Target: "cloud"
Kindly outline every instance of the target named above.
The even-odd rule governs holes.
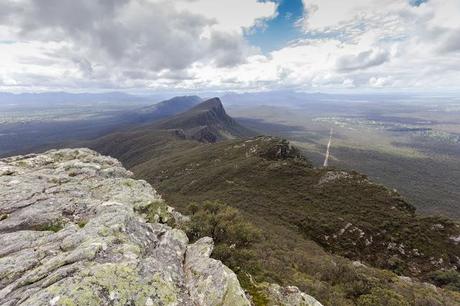
[[[46,0],[5,0],[0,5],[0,34],[4,30],[12,40],[18,41],[14,49],[28,44],[27,50],[32,51],[38,44],[42,48],[41,57],[51,60],[59,67],[54,70],[66,70],[66,77],[76,76],[103,82],[119,82],[120,87],[133,76],[132,71],[137,71],[136,76],[152,76],[165,71],[181,71],[201,62],[210,66],[223,67],[241,64],[256,50],[244,40],[244,31],[275,14],[277,6],[273,3],[263,3],[256,0],[244,0],[246,10],[241,10],[242,2],[235,7],[235,1],[183,0]],[[20,77],[19,71],[34,69],[38,70],[39,63],[26,65],[27,58],[36,57],[33,53],[27,54],[22,52],[16,56],[9,56],[11,61],[0,60],[0,68],[7,70],[15,70],[16,77]],[[6,53],[7,49],[2,46],[0,53]],[[124,71],[131,71],[125,76]],[[47,65],[50,70],[55,67]]]
[[[322,90],[352,88],[357,89],[397,88],[427,89],[460,88],[460,0],[346,0],[303,0],[305,10],[303,20],[292,20],[300,25],[301,33],[297,39],[266,55],[246,41],[245,34],[263,28],[264,22],[276,16],[276,3],[272,1],[241,0],[0,0],[0,37],[5,43],[0,43],[0,90],[37,90],[96,89],[207,90],[252,90],[289,88]]]
[[[216,21],[188,11],[179,11],[169,1],[124,0],[96,1],[92,0],[23,0],[28,8],[23,14],[17,16],[16,24],[23,39],[47,41],[60,40],[68,41],[76,56],[84,57],[83,61],[90,59],[104,65],[118,64],[136,66],[141,65],[153,70],[170,69],[183,69],[195,61],[204,60],[213,60],[208,58],[209,53],[217,52],[223,58],[221,45],[227,46],[228,57],[225,63],[232,64],[238,63],[245,51],[242,37],[237,35],[230,35],[213,29]],[[210,31],[209,37],[201,35],[206,31]]]
[[[440,44],[439,49],[442,52],[447,52],[445,53],[454,52],[460,52],[460,29],[458,30],[449,32],[444,38]]]
[[[388,51],[384,50],[367,50],[369,51],[364,51],[357,54],[351,55],[346,55],[341,57],[337,59],[336,66],[339,71],[349,71],[363,69],[367,68],[381,65],[389,60],[389,55]]]
[[[369,80],[369,84],[371,87],[382,88],[386,87],[392,84],[393,82],[393,78],[390,76],[386,77],[371,77]]]

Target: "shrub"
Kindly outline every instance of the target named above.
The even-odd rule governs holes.
[[[449,270],[447,271],[437,271],[433,272],[429,275],[429,279],[436,285],[440,287],[443,287],[451,290],[460,291],[460,273],[457,271],[453,270]]]
[[[406,302],[402,296],[390,290],[379,288],[375,288],[370,294],[363,295],[358,299],[357,306],[375,306],[377,305],[382,306],[409,306],[409,303]]]
[[[192,214],[190,222],[187,231],[189,237],[193,242],[206,235],[212,237],[217,245],[222,244],[228,245],[228,247],[237,249],[247,247],[252,243],[256,241],[260,238],[260,233],[258,229],[250,223],[243,219],[243,218],[237,209],[216,201],[205,201],[202,205],[192,204],[189,206],[189,210]]]

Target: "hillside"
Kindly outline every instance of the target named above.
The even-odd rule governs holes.
[[[137,176],[146,179],[164,194],[166,201],[172,203],[181,211],[186,211],[191,202],[201,203],[206,200],[218,200],[239,209],[253,223],[265,233],[264,242],[254,246],[255,258],[264,258],[258,263],[262,272],[259,276],[276,282],[288,281],[322,297],[311,285],[311,273],[325,273],[317,270],[316,265],[329,265],[328,261],[317,257],[327,257],[321,249],[376,267],[390,270],[401,275],[410,276],[429,281],[433,271],[458,269],[458,258],[460,247],[454,240],[460,233],[458,225],[446,219],[416,217],[413,208],[394,192],[369,181],[363,175],[327,169],[315,169],[284,141],[262,137],[249,140],[239,140],[195,147],[185,151],[173,152],[132,167]],[[237,261],[236,266],[247,265],[245,269],[251,269],[252,262]],[[289,268],[285,267],[287,258],[289,258]],[[358,290],[368,291],[372,286]]]
[[[326,305],[349,305],[390,292],[411,305],[448,305],[460,302],[459,295],[450,291],[434,290],[416,281],[426,281],[457,291],[460,247],[458,240],[460,233],[458,224],[443,218],[423,218],[416,215],[414,208],[395,192],[368,180],[364,175],[332,169],[316,169],[289,143],[280,139],[268,137],[227,140],[214,143],[196,141],[178,132],[177,128],[193,129],[195,124],[200,126],[204,123],[214,124],[216,117],[215,102],[207,102],[180,116],[172,118],[146,129],[99,139],[94,148],[118,158],[134,172],[137,177],[147,180],[164,195],[166,201],[182,212],[192,213],[203,206],[206,201],[217,201],[235,208],[262,233],[263,238],[249,247],[237,250],[231,248],[232,244],[223,242],[212,255],[222,260],[236,271],[245,288],[256,291],[246,273],[250,273],[258,282],[277,282],[284,285],[293,284],[311,293]],[[200,212],[198,216],[216,213],[213,207]]]
[[[184,112],[165,119],[108,135],[90,142],[85,142],[84,144],[104,154],[115,156],[124,161],[126,166],[130,167],[150,159],[154,156],[159,156],[166,154],[170,151],[179,151],[205,143],[212,143],[228,139],[233,139],[254,136],[256,133],[242,126],[232,118],[228,116],[219,99],[216,98],[208,100],[193,107]]]

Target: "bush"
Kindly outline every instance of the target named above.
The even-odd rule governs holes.
[[[252,224],[244,219],[239,210],[217,201],[206,201],[201,204],[193,203],[188,205],[188,210],[191,215],[191,220],[186,226],[185,230],[189,238],[192,242],[206,236],[214,238],[215,246],[212,255],[213,258],[220,260],[235,272],[240,278],[248,273],[258,275],[262,273],[258,257],[251,245],[260,240],[261,234],[260,230]]]
[[[406,302],[402,296],[390,290],[379,288],[375,288],[370,294],[363,295],[358,299],[357,306],[375,306],[377,305],[382,306],[409,306],[409,303]]]
[[[435,285],[456,291],[460,291],[460,273],[457,271],[453,270],[450,270],[446,271],[436,271],[430,274],[429,277],[430,281],[434,283]]]
[[[189,205],[189,210],[191,214],[191,220],[186,231],[191,240],[195,241],[204,236],[208,236],[213,238],[216,245],[225,244],[232,248],[245,248],[260,238],[260,233],[258,229],[250,223],[243,219],[243,218],[237,209],[226,205],[220,202],[205,201],[202,205],[193,204]]]

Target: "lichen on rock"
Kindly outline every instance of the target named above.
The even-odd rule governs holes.
[[[220,262],[209,257],[212,247],[212,239],[205,238],[190,246],[185,233],[168,225],[171,218],[178,218],[178,213],[168,206],[147,182],[131,179],[132,174],[116,160],[87,149],[63,149],[37,154],[0,159],[0,304],[5,305],[250,305],[234,273]]]

